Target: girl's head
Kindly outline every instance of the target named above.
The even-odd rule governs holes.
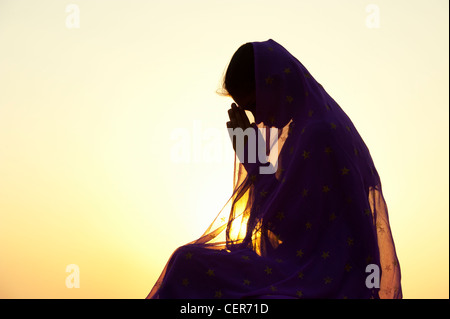
[[[252,43],[247,43],[239,47],[232,57],[227,69],[223,80],[222,89],[225,95],[232,97],[235,102],[241,107],[254,113],[256,109],[255,78],[254,53]]]

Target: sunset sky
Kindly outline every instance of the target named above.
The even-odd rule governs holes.
[[[232,192],[234,155],[226,130],[227,112],[232,100],[216,93],[230,58],[242,43],[274,39],[298,58],[350,117],[369,148],[381,179],[401,269],[404,298],[449,298],[449,2],[445,0],[318,0],[170,0],[39,0],[0,0],[0,298],[146,298],[174,249],[199,237],[214,219]],[[67,265],[76,265],[79,270],[79,288],[66,287]]]

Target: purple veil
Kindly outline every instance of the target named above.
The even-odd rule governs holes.
[[[400,267],[396,253],[380,179],[368,149],[352,122],[341,108],[300,62],[281,45],[271,39],[263,42],[252,42],[254,51],[256,96],[255,129],[268,147],[267,152],[276,159],[276,172],[272,174],[260,174],[262,163],[251,163],[235,158],[234,186],[232,195],[211,225],[200,238],[177,249],[172,255],[147,298],[329,298],[402,298]]]

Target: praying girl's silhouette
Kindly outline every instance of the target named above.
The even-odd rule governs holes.
[[[300,62],[281,45],[271,39],[267,41],[246,43],[237,50],[230,62],[224,79],[223,90],[236,101],[228,112],[230,119],[226,126],[231,130],[238,128],[255,130],[258,142],[263,140],[267,154],[275,152],[276,163],[271,163],[276,170],[274,174],[262,174],[260,168],[267,165],[259,157],[255,163],[245,157],[235,160],[234,185],[232,196],[207,230],[200,238],[177,249],[170,258],[160,277],[147,298],[402,298],[400,269],[390,228],[387,207],[383,197],[380,179],[368,149],[355,127],[341,108]],[[246,142],[245,156],[255,151],[256,144]],[[252,111],[255,120],[251,125],[244,110]]]

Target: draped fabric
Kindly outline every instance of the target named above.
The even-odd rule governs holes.
[[[282,46],[273,40],[252,43],[254,51],[256,98],[255,122],[252,127],[258,140],[265,148],[267,157],[254,162],[245,157],[235,159],[233,194],[210,226],[200,238],[177,249],[172,255],[147,298],[369,298],[402,298],[400,267],[390,227],[387,206],[384,199],[380,179],[368,149],[349,117],[300,62]],[[253,144],[249,143],[245,155],[252,151]]]

